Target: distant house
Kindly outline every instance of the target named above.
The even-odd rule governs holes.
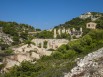
[[[96,29],[96,26],[97,24],[93,22],[90,22],[86,24],[86,28],[92,29]]]

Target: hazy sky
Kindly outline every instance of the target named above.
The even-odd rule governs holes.
[[[23,23],[31,25],[37,28],[46,29],[48,29],[63,23],[86,12],[92,11],[97,12],[103,12],[103,0],[0,0],[0,20],[3,21],[14,21],[19,23]]]

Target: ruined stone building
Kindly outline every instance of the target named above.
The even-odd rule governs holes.
[[[90,22],[86,24],[86,28],[92,29],[96,29],[96,26],[97,24],[93,22]]]
[[[81,30],[75,30],[77,29],[73,28],[70,35],[72,36],[76,36],[76,38],[77,38],[81,37],[83,33],[82,28],[79,29]]]
[[[81,27],[80,30],[76,30],[75,28],[70,29],[69,27],[68,29],[62,28],[63,29],[59,28],[58,30],[56,29],[54,29],[54,38],[57,38],[57,35],[60,35],[61,37],[61,34],[68,34],[68,36],[71,35],[72,36],[76,36],[77,38],[81,37],[83,32]]]
[[[33,41],[38,48],[41,43],[41,47],[39,48],[44,49],[44,44],[45,41],[47,41],[47,48],[45,48],[45,49],[49,50],[47,49],[56,49],[63,44],[67,44],[68,42],[68,40],[64,39],[34,39],[33,38],[32,43]]]
[[[57,36],[57,33],[55,28],[54,30],[54,38],[58,37]]]

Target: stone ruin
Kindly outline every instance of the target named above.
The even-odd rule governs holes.
[[[52,30],[54,31],[54,38],[57,38],[57,34],[58,35],[62,36],[60,35],[65,33],[66,34],[70,34],[72,36],[70,37],[75,36],[78,38],[81,37],[83,33],[82,28],[81,26],[80,30],[76,30],[75,28],[70,29],[69,27],[68,29],[62,28],[64,29],[59,28],[58,30],[56,29]]]
[[[96,29],[96,26],[97,24],[93,22],[90,22],[86,24],[86,28],[92,29]]]
[[[68,40],[64,39],[33,39],[32,42],[34,42],[36,46],[42,49],[46,49],[46,50],[50,49],[54,49],[55,50],[56,49],[63,44],[67,44],[68,42]],[[45,40],[47,43],[46,48],[44,48],[44,44]],[[40,47],[38,46],[41,45]]]
[[[56,38],[57,37],[56,30],[55,28],[54,30],[54,38]]]

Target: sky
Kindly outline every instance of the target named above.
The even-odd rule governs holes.
[[[73,18],[77,17],[82,14],[88,12],[103,12],[103,0],[0,0],[0,21],[6,21],[21,23],[28,24],[36,28],[39,28],[43,30],[46,29],[54,28],[53,27],[58,25],[61,24],[65,23],[67,21],[71,20]]]

